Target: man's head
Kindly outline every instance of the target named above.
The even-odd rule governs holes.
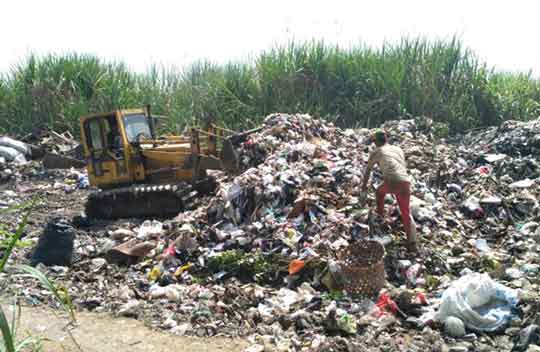
[[[381,130],[377,130],[372,136],[372,140],[378,148],[386,144],[387,140],[387,135],[385,131]]]

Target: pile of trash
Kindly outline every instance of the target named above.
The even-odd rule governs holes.
[[[540,157],[540,119],[525,122],[510,120],[503,122],[500,126],[471,132],[464,137],[464,142],[476,149],[491,153],[500,153],[507,154],[514,157],[524,157],[530,155],[534,157],[538,160]]]
[[[88,188],[89,184],[82,153],[82,147],[68,131],[61,134],[51,130],[40,130],[17,139],[7,136],[0,136],[0,186],[12,184],[14,189],[5,191],[4,197],[0,197],[0,209],[20,201],[19,198],[23,199],[25,194],[30,194],[36,190],[55,189],[63,189],[67,192],[71,192],[78,188]],[[36,184],[42,181],[59,177],[64,180],[49,184]]]
[[[29,160],[42,160],[44,167],[51,169],[69,169],[70,167],[81,168],[85,166],[82,153],[82,147],[69,132],[59,133],[52,130],[44,130],[39,132],[29,134],[19,139],[15,139],[8,136],[0,136],[0,165],[4,168],[9,164],[19,166],[26,164]]]
[[[217,192],[206,199],[198,209],[181,213],[173,219],[121,220],[89,223],[77,212],[63,214],[67,222],[50,214],[42,229],[35,228],[28,237],[63,235],[73,252],[63,263],[46,261],[47,253],[25,250],[18,251],[15,261],[30,260],[51,277],[66,283],[74,303],[81,309],[111,312],[144,320],[150,325],[176,334],[247,336],[254,343],[247,351],[417,351],[531,351],[540,349],[540,296],[537,291],[540,280],[540,177],[538,144],[540,120],[523,123],[509,122],[500,127],[472,133],[452,143],[439,134],[440,128],[426,118],[390,121],[381,126],[389,133],[391,143],[403,147],[412,179],[411,211],[417,224],[421,248],[416,258],[406,251],[398,207],[392,195],[385,199],[387,216],[383,219],[373,215],[375,188],[383,179],[375,170],[367,198],[360,191],[370,149],[370,129],[343,130],[308,115],[273,114],[266,118],[262,130],[249,136],[238,148],[243,172],[235,176],[221,175]],[[381,277],[362,274],[363,264],[380,267],[387,283],[375,294],[364,293],[351,273],[375,280]],[[31,303],[50,302],[38,286],[14,277],[8,289],[22,293]],[[369,252],[356,259],[342,257],[345,250],[366,242],[376,242],[384,247],[383,259]],[[86,189],[58,190],[70,202],[82,203]],[[36,249],[46,247],[42,238]]]

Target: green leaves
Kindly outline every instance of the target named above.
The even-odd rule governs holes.
[[[5,235],[9,235],[7,243],[5,247],[4,255],[0,261],[0,272],[3,272],[6,264],[12,252],[20,238],[22,234],[27,223],[28,219],[37,200],[37,197],[34,197],[23,216],[22,220],[19,224],[17,229],[15,233],[10,235],[5,230],[4,233]]]
[[[422,37],[405,38],[395,43],[385,43],[376,48],[360,44],[350,48],[337,47],[320,41],[292,43],[267,50],[244,62],[231,62],[220,65],[205,61],[197,62],[182,69],[152,65],[143,73],[132,72],[123,62],[107,62],[95,56],[75,53],[40,57],[31,55],[0,78],[0,131],[23,134],[42,122],[56,129],[69,128],[78,135],[80,115],[151,103],[156,114],[169,116],[168,129],[176,131],[210,117],[217,123],[234,129],[248,128],[261,122],[262,118],[272,112],[304,112],[333,120],[346,127],[367,126],[372,127],[405,114],[424,115],[449,125],[452,132],[497,123],[504,119],[531,119],[540,115],[540,80],[531,75],[495,72],[483,62],[456,37],[445,40],[428,40]]]
[[[17,265],[16,268],[28,274],[22,276],[33,278],[38,280],[44,288],[45,288],[50,292],[66,313],[68,313],[72,322],[76,322],[75,310],[68,292],[66,288],[62,286],[58,286],[51,280],[45,276],[42,272],[35,268],[27,265]]]
[[[16,352],[15,345],[14,336],[16,332],[16,328],[14,324],[11,325],[9,324],[2,308],[0,306],[0,329],[2,333],[4,345],[0,350],[0,351],[5,352],[3,351],[10,352]]]
[[[13,315],[11,323],[10,325],[2,307],[0,307],[0,331],[2,334],[3,344],[0,344],[0,352],[11,352],[28,351],[27,346],[32,345],[34,348],[30,351],[39,351],[40,340],[31,336],[29,336],[17,343],[16,338],[19,322],[20,324],[21,308],[19,304],[13,304]]]

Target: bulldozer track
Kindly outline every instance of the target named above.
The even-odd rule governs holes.
[[[137,185],[109,190],[92,192],[89,196],[86,205],[86,215],[90,218],[106,219],[125,218],[156,217],[167,217],[176,216],[180,212],[191,209],[195,204],[198,197],[198,193],[188,182],[173,184],[147,185]]]

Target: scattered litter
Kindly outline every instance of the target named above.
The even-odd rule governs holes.
[[[540,239],[540,153],[539,146],[540,121],[512,122],[444,140],[435,140],[434,122],[427,118],[387,121],[383,126],[393,143],[404,149],[412,180],[411,212],[418,224],[419,254],[413,257],[405,248],[405,238],[396,201],[391,195],[385,199],[389,211],[386,218],[375,217],[375,192],[361,193],[362,179],[371,145],[366,144],[372,131],[366,129],[346,130],[303,114],[272,114],[265,119],[261,129],[237,145],[241,171],[232,175],[216,171],[217,192],[201,198],[194,208],[169,219],[126,219],[94,221],[84,217],[84,201],[88,195],[88,174],[77,166],[53,170],[43,156],[51,153],[61,161],[81,160],[80,148],[71,135],[47,131],[41,139],[23,140],[29,152],[6,146],[27,160],[22,164],[0,153],[0,209],[23,204],[37,194],[39,201],[12,260],[22,264],[32,257],[32,248],[53,218],[74,219],[63,221],[74,235],[71,259],[62,262],[35,260],[46,274],[66,286],[77,309],[107,312],[148,321],[153,327],[181,335],[206,336],[220,335],[250,337],[252,351],[333,351],[347,350],[378,351],[383,345],[387,351],[446,350],[526,350],[537,343]],[[7,291],[35,302],[50,303],[50,299],[34,281],[16,277],[8,278]],[[2,214],[2,225],[11,232],[19,221],[22,209]],[[382,181],[376,169],[373,175],[374,186]]]

